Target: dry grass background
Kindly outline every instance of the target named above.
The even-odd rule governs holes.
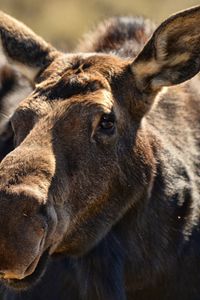
[[[87,32],[92,27],[101,20],[114,15],[144,15],[154,20],[158,23],[165,18],[176,11],[181,10],[194,5],[200,4],[200,0],[0,0],[0,8],[6,12],[21,20],[42,36],[60,48],[69,50],[73,48],[83,33]]]

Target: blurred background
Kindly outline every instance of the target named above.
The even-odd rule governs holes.
[[[92,28],[101,20],[105,19],[106,17],[120,15],[142,15],[150,18],[158,23],[171,14],[175,12],[195,5],[200,4],[200,0],[0,0],[0,9],[12,15],[25,23],[51,43],[63,50],[72,50],[75,46],[82,35]]]

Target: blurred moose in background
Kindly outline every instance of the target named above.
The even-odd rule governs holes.
[[[2,158],[14,148],[13,141],[13,134],[9,120],[18,104],[22,100],[31,92],[32,88],[28,80],[18,72],[11,67],[4,59],[2,56],[0,59],[0,162]]]

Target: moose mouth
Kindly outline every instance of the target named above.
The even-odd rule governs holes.
[[[22,279],[9,279],[7,280],[3,279],[2,282],[7,286],[13,289],[18,290],[25,290],[37,283],[41,277],[42,277],[45,272],[49,255],[49,251],[47,250],[46,250],[39,259],[39,260],[35,269],[33,273],[27,276]],[[32,267],[32,263],[28,268],[28,269]]]

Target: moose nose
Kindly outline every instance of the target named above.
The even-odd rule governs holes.
[[[9,154],[0,164],[0,253],[0,277],[7,279],[22,279],[28,276],[34,272],[45,249],[47,236],[49,229],[48,225],[49,219],[41,213],[41,207],[46,204],[49,188],[51,184],[51,176],[54,172],[54,160],[51,164],[52,157],[51,153],[40,156],[37,156],[37,153],[43,153],[39,145],[36,152],[34,147],[34,153],[29,150],[25,145],[19,147]]]
[[[15,256],[15,264],[11,263],[13,259],[13,257],[11,257],[11,262],[9,262],[5,264],[2,263],[1,266],[2,266],[2,270],[0,272],[0,279],[23,279],[23,278],[28,276],[34,272],[37,266],[39,261],[42,254],[41,247],[39,246],[37,250],[32,252],[32,251],[24,253],[26,257],[27,256],[30,256],[29,258],[27,257],[28,261],[28,262],[23,261],[23,259],[17,258],[22,261],[19,264],[17,261]],[[42,244],[44,243],[40,242],[41,246],[43,246]],[[9,268],[4,268],[6,266]],[[9,261],[8,258],[7,259],[7,261]],[[5,258],[6,260],[6,257],[4,257]]]
[[[30,264],[27,268],[18,269],[10,270],[1,271],[0,274],[0,278],[3,279],[16,279],[20,280],[29,275],[33,273],[38,263],[40,256],[38,255]]]
[[[0,236],[0,278],[7,279],[21,279],[33,273],[43,252],[46,239],[47,227],[46,219],[40,213],[40,205],[34,197],[31,198],[22,194],[17,195],[13,193],[9,194],[2,190],[0,190],[0,225],[1,229]]]

